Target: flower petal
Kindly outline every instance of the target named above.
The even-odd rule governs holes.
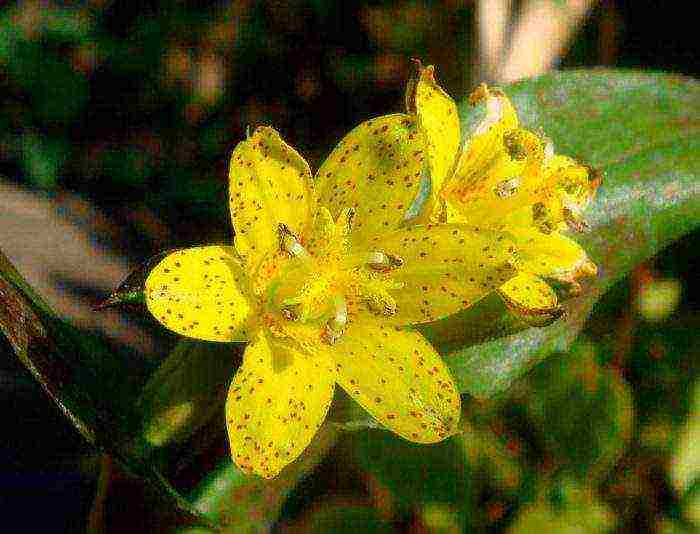
[[[545,187],[542,166],[544,158],[544,143],[534,134],[524,129],[512,129],[505,132],[489,146],[481,148],[482,154],[471,156],[473,144],[469,146],[461,158],[451,184],[443,192],[443,198],[452,204],[465,220],[470,222],[477,221],[484,225],[496,225],[502,221],[503,214],[533,204],[544,196]]]
[[[569,226],[579,231],[586,226],[581,214],[594,196],[601,181],[601,174],[588,166],[583,165],[568,157],[560,155],[554,155],[546,159],[543,168],[543,180],[545,185],[537,225],[546,230]]]
[[[506,304],[510,311],[530,325],[537,326],[546,326],[552,323],[562,316],[564,311],[558,304],[556,294],[548,284],[535,275],[527,273],[520,273],[498,289],[498,293]]]
[[[364,122],[345,136],[319,169],[316,180],[319,204],[328,208],[336,221],[344,208],[354,208],[357,212],[351,241],[359,243],[378,233],[394,229],[406,219],[406,213],[420,194],[423,181],[423,172],[427,167],[424,136],[419,131],[416,119],[406,114],[393,114]]]
[[[278,223],[284,223],[297,234],[303,234],[310,224],[315,205],[310,169],[307,163],[294,149],[287,145],[272,127],[258,127],[251,137],[238,144],[231,157],[229,172],[230,189],[229,198],[232,220],[236,235],[235,244],[240,253],[247,258],[251,268],[257,267],[261,260],[279,248]]]
[[[333,396],[335,376],[326,353],[320,353],[313,358],[309,358],[289,347],[276,343],[276,338],[260,329],[245,351],[243,361],[230,386],[226,403],[226,422],[233,460],[243,470],[267,478],[275,477],[280,470],[298,457],[309,443],[324,420]]]
[[[578,282],[581,278],[593,277],[598,273],[595,265],[589,258],[585,250],[573,240],[556,231],[546,235],[534,228],[512,228],[511,232],[517,244],[521,259],[520,268],[523,271],[570,286],[569,290],[574,294],[578,293],[580,289]]]
[[[431,443],[439,441],[456,432],[460,416],[460,398],[449,371],[437,352],[419,333],[411,330],[401,330],[374,322],[360,322],[352,325],[333,347],[333,355],[336,365],[338,383],[364,408],[383,425],[407,440],[422,443]]]
[[[420,128],[424,133],[427,141],[432,191],[436,193],[440,190],[445,179],[452,169],[460,142],[460,124],[456,105],[452,98],[442,89],[435,79],[433,65],[425,67],[418,63],[418,79],[415,83],[414,101],[408,103],[410,109],[414,109],[417,114]]]
[[[165,326],[176,333],[198,339],[213,341],[244,341],[248,339],[250,330],[255,319],[254,306],[255,301],[249,289],[247,276],[240,263],[233,247],[205,246],[185,249],[169,254],[149,273],[145,283],[145,293],[147,306],[152,315]]]
[[[512,241],[506,234],[463,224],[441,224],[437,225],[418,225],[399,230],[373,239],[369,245],[370,249],[393,255],[402,260],[402,265],[386,274],[392,282],[402,284],[401,288],[392,292],[397,311],[394,316],[385,318],[395,324],[412,324],[433,321],[470,306],[507,281],[516,274],[516,250]]]

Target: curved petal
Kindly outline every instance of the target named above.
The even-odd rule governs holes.
[[[243,361],[230,386],[226,403],[226,422],[233,460],[242,470],[267,478],[272,478],[303,452],[324,420],[333,397],[335,374],[329,363],[328,357],[321,353],[310,359],[289,347],[278,344],[273,336],[261,329],[245,350]]]
[[[483,83],[469,97],[470,104],[476,108],[470,115],[472,123],[467,125],[467,130],[465,140],[459,155],[455,173],[446,180],[440,193],[444,199],[454,195],[454,191],[462,191],[467,192],[477,187],[480,180],[480,173],[474,170],[487,169],[494,158],[501,153],[505,133],[518,127],[518,119],[514,108],[505,94],[497,90],[491,90]]]
[[[255,321],[255,299],[249,289],[247,275],[237,258],[235,249],[231,247],[215,246],[205,246],[185,249],[169,254],[149,273],[145,283],[146,304],[151,314],[166,327],[179,334],[198,339],[213,341],[246,341]]]
[[[370,249],[400,258],[402,265],[382,275],[401,288],[389,292],[395,302],[396,314],[384,319],[394,324],[413,324],[433,321],[470,306],[507,281],[516,274],[517,257],[513,241],[505,234],[462,224],[441,224],[437,225],[419,225],[398,230],[370,241]]]
[[[505,132],[489,146],[482,147],[482,155],[471,157],[462,157],[451,184],[443,192],[443,198],[452,204],[457,211],[469,222],[477,221],[483,224],[495,225],[499,224],[504,214],[522,207],[531,205],[545,197],[544,176],[542,170],[542,163],[544,159],[544,143],[534,133],[520,129],[512,129]],[[471,153],[473,149],[467,147],[466,152]]]
[[[395,228],[406,219],[408,211],[421,192],[424,171],[427,167],[424,136],[420,132],[415,118],[405,114],[393,114],[364,122],[346,135],[321,166],[316,177],[319,204],[328,208],[336,221],[344,208],[355,208],[356,214],[351,240],[357,244],[376,234]]]
[[[581,164],[568,157],[560,155],[553,155],[546,159],[543,169],[545,187],[537,225],[545,229],[554,229],[566,223],[571,228],[579,231],[587,226],[581,214],[595,194],[597,189],[601,182],[601,174],[589,167]]]
[[[357,322],[350,327],[334,346],[332,354],[336,364],[338,383],[364,408],[376,419],[398,435],[408,440],[421,443],[431,443],[439,441],[456,432],[460,416],[460,398],[449,371],[434,348],[417,331],[403,330],[373,322]]]
[[[310,169],[307,163],[294,149],[287,145],[272,127],[258,127],[250,137],[237,145],[231,157],[229,172],[229,200],[233,225],[236,233],[235,244],[240,253],[247,258],[251,268],[257,267],[261,260],[279,248],[278,223],[284,223],[297,234],[305,232],[310,224],[315,205]]]
[[[435,79],[433,65],[424,67],[418,63],[418,78],[415,84],[415,90],[413,102],[408,103],[410,109],[414,109],[418,117],[419,126],[424,133],[427,141],[432,192],[436,193],[440,190],[445,179],[452,170],[460,142],[460,124],[455,102],[440,86]]]
[[[548,284],[535,275],[528,273],[520,273],[498,289],[498,293],[512,313],[527,323],[534,326],[546,326],[552,323],[562,316],[564,311],[558,304],[557,295]]]
[[[523,271],[570,286],[569,290],[575,294],[580,290],[578,281],[585,278],[594,277],[597,273],[597,267],[589,258],[585,250],[573,240],[558,232],[544,234],[533,227],[512,229],[511,232],[519,250],[521,262],[519,267]]]

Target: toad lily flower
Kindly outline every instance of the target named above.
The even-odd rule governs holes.
[[[555,154],[551,143],[520,127],[515,109],[503,92],[481,85],[468,99],[481,114],[462,143],[456,105],[435,80],[433,66],[424,67],[418,63],[418,74],[409,84],[406,95],[407,109],[416,115],[423,140],[417,139],[413,146],[425,148],[429,156],[430,178],[420,209],[422,219],[437,222],[459,222],[508,233],[515,241],[521,261],[518,274],[499,288],[498,293],[513,312],[530,324],[545,326],[564,313],[558,305],[556,294],[547,282],[554,281],[576,295],[581,289],[579,279],[595,275],[596,267],[581,247],[564,234],[566,230],[581,231],[587,227],[581,215],[602,180],[600,174],[568,157]],[[464,252],[473,254],[473,246]]]
[[[451,375],[433,347],[418,332],[403,327],[455,313],[511,279],[516,273],[515,247],[503,232],[475,229],[460,223],[403,226],[404,212],[420,189],[427,162],[421,150],[414,150],[411,137],[421,135],[414,116],[398,114],[360,125],[343,140],[312,182],[309,166],[271,127],[261,127],[235,148],[231,157],[229,198],[236,246],[201,246],[168,254],[149,274],[144,287],[148,309],[167,328],[191,338],[220,342],[247,341],[242,364],[231,382],[226,404],[226,421],[233,460],[242,470],[272,478],[304,450],[325,418],[337,383],[385,427],[411,442],[433,443],[455,433],[460,417],[460,397]],[[463,252],[467,242],[480,252],[466,257]]]

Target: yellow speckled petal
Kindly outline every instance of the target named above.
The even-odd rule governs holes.
[[[420,192],[424,171],[427,167],[424,136],[418,128],[416,119],[406,114],[393,114],[364,122],[349,133],[332,152],[318,171],[316,181],[319,204],[328,208],[336,220],[344,208],[355,208],[356,214],[354,228],[351,238],[353,242],[360,243],[373,235],[393,229],[405,220],[407,213]]]
[[[285,143],[276,131],[269,127],[258,127],[251,137],[238,144],[231,157],[229,172],[229,200],[233,225],[236,233],[235,244],[240,253],[247,258],[251,268],[257,267],[261,260],[279,248],[278,223],[284,223],[296,233],[303,234],[311,223],[315,205],[309,165],[295,150]]]
[[[581,279],[597,275],[597,266],[589,259],[585,250],[573,240],[558,232],[543,234],[538,229],[525,227],[510,230],[520,251],[520,270],[569,285],[569,290],[576,295],[580,289],[578,282]]]
[[[541,199],[542,207],[539,213],[540,220],[536,221],[537,225],[546,231],[567,225],[575,229],[580,229],[584,226],[582,213],[593,197],[602,180],[601,174],[587,166],[583,165],[568,157],[560,155],[554,155],[547,158],[543,167],[544,194]]]
[[[340,213],[338,218],[335,222],[330,212],[324,205],[317,210],[312,231],[303,244],[308,253],[320,264],[326,264],[339,261],[340,257],[346,253],[349,246],[350,234],[353,224],[352,210],[347,208]]]
[[[534,133],[520,129],[512,129],[503,133],[501,139],[493,139],[493,145],[482,148],[482,154],[473,158],[477,163],[468,162],[469,158],[462,158],[451,185],[443,191],[443,198],[449,202],[469,221],[478,221],[482,224],[495,225],[500,224],[503,214],[531,204],[544,197],[545,190],[542,163],[544,159],[544,144]],[[467,154],[473,150],[467,146]]]
[[[246,347],[242,365],[237,372],[230,386],[226,403],[226,417],[228,434],[233,460],[242,470],[267,478],[273,478],[287,465],[298,457],[309,443],[324,420],[333,397],[335,374],[326,353],[320,353],[312,358],[306,357],[288,346],[279,345],[273,336],[259,329],[254,340]]]
[[[460,151],[456,168],[457,172],[446,180],[440,193],[446,198],[457,193],[465,194],[479,186],[480,177],[479,172],[490,166],[493,159],[501,153],[505,134],[518,126],[517,113],[507,97],[500,91],[496,89],[490,89],[482,83],[469,97],[470,104],[476,108],[470,116],[478,118],[468,132],[463,146]]]
[[[349,327],[345,334],[333,347],[333,357],[335,361],[339,384],[364,408],[382,424],[405,439],[420,443],[431,443],[439,441],[456,432],[460,416],[460,398],[451,375],[435,349],[417,332],[410,330],[402,330],[372,322],[357,322]]]
[[[460,125],[456,106],[453,100],[440,86],[435,79],[433,66],[424,67],[419,64],[419,71],[418,78],[415,88],[415,110],[417,114],[420,127],[427,139],[432,191],[436,194],[440,190],[445,179],[452,169],[460,142]]]
[[[552,288],[537,276],[527,273],[520,273],[498,289],[498,293],[504,301],[511,312],[533,326],[547,326],[563,315],[563,309],[559,307],[556,295]]]
[[[206,246],[185,249],[169,254],[149,273],[145,283],[145,293],[147,306],[152,315],[165,326],[174,332],[193,338],[211,341],[246,341],[249,337],[251,326],[255,319],[254,300],[248,288],[247,276],[236,257],[234,247]]]
[[[454,224],[419,225],[400,230],[373,240],[368,247],[399,257],[404,264],[384,276],[403,286],[391,293],[396,302],[396,314],[385,319],[395,324],[412,324],[433,321],[470,306],[507,281],[516,274],[516,249],[512,241],[506,234],[470,225]]]

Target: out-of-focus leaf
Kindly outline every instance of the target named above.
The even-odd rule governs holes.
[[[634,410],[630,388],[615,372],[597,365],[594,346],[578,342],[570,353],[554,357],[534,370],[527,380],[528,389],[524,395],[528,417],[534,423],[533,429],[541,440],[548,462],[585,482],[604,476],[624,452],[631,438]]]
[[[513,492],[517,490],[523,479],[523,470],[515,453],[508,448],[493,432],[482,429],[463,421],[463,432],[456,438],[463,449],[469,465],[484,469],[488,476],[491,484],[502,491]]]
[[[585,212],[592,231],[574,236],[599,266],[600,274],[594,284],[580,297],[565,303],[567,317],[545,328],[528,327],[508,316],[506,310],[490,299],[461,314],[424,328],[424,332],[444,353],[462,391],[482,398],[503,390],[515,379],[552,352],[565,350],[578,333],[597,299],[614,282],[624,276],[637,264],[696,227],[700,216],[700,82],[673,75],[595,70],[555,73],[504,88],[514,103],[525,126],[534,130],[542,129],[554,142],[557,152],[577,157],[605,173],[605,178],[596,198]],[[463,123],[470,120],[466,103],[462,108]]]
[[[21,277],[4,255],[0,252],[0,331],[8,340],[19,359],[28,369],[50,398],[84,438],[93,445],[114,457],[132,473],[140,476],[153,485],[167,504],[178,509],[191,520],[207,524],[207,519],[197,513],[144,458],[134,454],[132,441],[138,419],[133,408],[139,385],[139,374],[134,363],[135,356],[116,353],[102,340],[88,333],[80,331],[55,316],[51,310]]]
[[[350,503],[326,503],[322,502],[287,531],[322,534],[327,532],[353,534],[358,532],[369,533],[391,533],[396,531],[393,525],[387,520],[382,518],[376,509],[366,505]]]
[[[676,309],[680,301],[682,290],[681,282],[676,279],[668,279],[666,280],[653,280],[647,284],[641,289],[637,298],[637,308],[642,317],[647,321],[658,322],[668,318]]]
[[[48,122],[55,126],[68,123],[80,113],[87,101],[89,94],[88,82],[84,74],[74,68],[57,53],[47,49],[38,41],[17,41],[13,47],[13,53],[9,58],[7,68],[15,82],[30,95],[32,102],[32,110],[38,120]]]
[[[224,528],[219,531],[228,533],[269,531],[276,520],[280,510],[286,499],[293,489],[317,464],[335,442],[338,433],[333,426],[327,423],[321,427],[310,445],[297,460],[284,469],[277,478],[269,480],[243,474],[229,458],[223,461],[210,471],[204,480],[190,494],[189,499],[195,509]],[[193,534],[201,530],[187,527],[177,532]]]
[[[685,507],[685,511],[691,520],[697,522],[700,529],[700,381],[696,381],[693,393],[693,400],[688,416],[688,420],[679,437],[672,457],[670,474],[673,485],[683,498]]]
[[[615,525],[615,517],[611,509],[596,497],[590,488],[583,487],[569,480],[564,480],[542,490],[536,502],[525,507],[508,530],[512,534],[526,534],[544,532],[553,532],[565,534],[582,534],[606,532]]]
[[[32,134],[28,134],[24,136],[22,144],[22,154],[23,166],[27,175],[31,181],[33,186],[45,189],[51,189],[56,186],[58,175],[64,163],[68,153],[68,148],[66,143],[59,141],[55,141]]]
[[[388,431],[370,430],[371,431],[346,434],[353,454],[360,466],[388,491],[396,505],[403,511],[407,511],[418,504],[437,503],[444,505],[453,505],[458,511],[455,518],[462,526],[470,520],[463,514],[470,509],[464,505],[469,499],[471,490],[470,467],[465,461],[464,453],[456,440],[452,439],[430,446],[412,443],[398,438]]]
[[[148,449],[161,447],[187,438],[203,426],[215,415],[220,415],[222,428],[224,424],[223,407],[231,377],[240,361],[243,344],[230,344],[208,343],[189,340],[182,340],[148,381],[137,401],[137,408],[143,416],[141,432],[143,443]]]
[[[696,335],[700,328],[700,316],[696,312],[675,317],[672,321],[657,323],[641,322],[635,330],[635,341],[628,364],[628,378],[635,386],[635,400],[636,416],[639,421],[640,430],[644,431],[646,425],[658,422],[677,428],[685,424],[693,409],[692,398],[693,384],[700,376],[700,360],[697,348]],[[597,340],[608,345],[607,352],[614,351],[617,334],[613,331],[602,335],[596,335]],[[665,437],[669,440],[674,434]]]

